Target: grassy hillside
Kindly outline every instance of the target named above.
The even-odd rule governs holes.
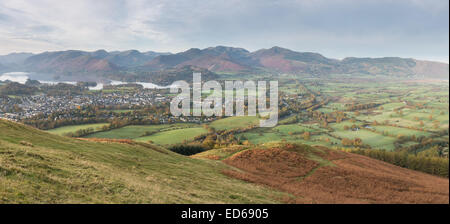
[[[91,124],[75,125],[65,126],[49,130],[47,131],[50,133],[64,136],[66,134],[70,133],[74,133],[79,130],[91,128],[95,130],[93,131],[98,131],[102,127],[106,125],[108,125],[108,123],[94,123],[96,124]]]
[[[30,127],[7,121],[0,120],[0,203],[277,203],[287,195],[270,189],[227,177],[220,172],[231,167],[218,161],[193,159],[179,155],[158,147],[143,143],[126,144],[110,142],[104,143],[73,139],[50,134]]]
[[[242,146],[210,150],[193,156],[197,158],[203,158],[221,161],[237,169],[224,170],[223,173],[234,178],[271,187],[280,191],[286,192],[292,195],[284,202],[297,203],[442,203],[447,204],[449,199],[449,183],[448,179],[438,177],[399,167],[363,156],[334,150],[330,150],[324,147],[312,147],[305,145],[271,143],[255,147]]]

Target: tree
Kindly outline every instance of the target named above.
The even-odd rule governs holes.
[[[351,146],[352,145],[352,141],[351,140],[347,138],[343,138],[341,142],[342,145],[345,146]]]
[[[422,120],[421,122],[420,120],[419,125],[423,127],[424,126],[424,122]]]
[[[308,141],[309,139],[310,141],[310,136],[311,136],[310,132],[304,132],[303,135],[304,140]]]
[[[356,146],[361,146],[363,144],[362,139],[358,138],[355,138],[353,141],[353,145]]]

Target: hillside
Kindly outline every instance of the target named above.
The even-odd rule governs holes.
[[[384,58],[346,58],[342,60],[342,68],[344,73],[354,74],[385,75],[389,75],[397,77],[413,77],[424,78],[449,79],[449,65],[444,63],[417,60],[413,59],[408,59],[393,57],[388,57]]]
[[[118,68],[116,65],[102,58],[96,57],[87,52],[70,50],[72,51],[52,52],[47,52],[40,54],[32,56],[26,59],[24,63],[24,67],[29,71],[46,73],[65,74],[79,73],[90,72],[109,72],[117,70]]]
[[[67,51],[47,52],[35,55],[28,55],[21,63],[22,67],[28,71],[59,74],[68,75],[66,74],[89,72],[103,73],[107,72],[112,73],[143,65],[152,59],[160,55],[166,55],[170,53],[146,52],[140,52],[136,50],[120,51],[108,52],[104,50],[100,50],[93,52],[70,50]],[[4,56],[11,60],[11,56]]]
[[[0,203],[180,203],[279,203],[284,194],[266,188],[229,178],[220,173],[222,169],[229,169],[227,165],[214,161],[198,160],[182,156],[148,144],[132,144],[108,142],[104,143],[79,140],[56,136],[33,128],[0,119]]]
[[[236,48],[219,46],[217,47],[212,47],[201,50],[202,49],[193,48],[183,52],[171,55],[165,55],[159,56],[146,64],[146,68],[154,70],[158,70],[189,65],[200,67],[218,72],[234,72],[250,70],[255,63],[250,56],[250,52],[241,48]]]
[[[119,74],[114,76],[110,75],[109,77],[116,80],[120,80],[134,82],[132,81],[139,80],[145,82],[149,82],[163,86],[172,84],[174,82],[179,80],[183,80],[188,82],[192,82],[192,75],[194,72],[202,74],[202,79],[207,80],[214,80],[220,77],[217,74],[207,69],[189,65],[174,68],[170,68],[162,70],[151,71],[141,68],[136,68],[136,72],[129,73],[125,76]]]
[[[136,143],[125,140],[79,140],[57,136],[26,126],[0,119],[0,203],[449,203],[449,180],[401,168],[362,156],[320,148],[314,148],[302,145],[269,145],[252,148],[241,146],[207,151],[189,158],[146,143]]]
[[[184,52],[170,55],[164,55],[156,57],[146,64],[144,67],[151,70],[159,70],[177,67],[187,65],[191,65],[207,69],[216,72],[229,72],[234,73],[265,71],[281,73],[326,75],[329,74],[351,74],[386,75],[396,77],[421,77],[444,79],[448,79],[449,68],[448,64],[435,62],[423,61],[412,59],[395,57],[375,58],[346,58],[342,60],[338,60],[325,57],[321,54],[310,52],[298,52],[276,46],[269,49],[263,49],[253,52],[240,48],[219,46],[202,49],[193,48]]]
[[[5,55],[1,55],[0,58],[0,71],[8,69],[15,69],[19,67],[23,64],[25,60],[34,55],[31,53],[10,53],[12,54]]]
[[[152,59],[160,55],[168,55],[171,53],[162,53],[150,51],[148,52],[140,52],[136,50],[121,51],[111,52],[107,52],[103,50],[99,50],[97,51],[92,53],[92,56],[104,59],[111,63],[116,65],[120,67],[132,67],[141,66],[143,65]]]
[[[415,74],[419,76],[431,78],[444,79],[449,79],[449,66],[448,64],[436,62],[426,61],[415,60],[416,65],[413,69]]]
[[[319,74],[323,74],[340,73],[339,64],[337,60],[327,58],[321,55],[316,53],[306,52],[297,52],[287,49],[279,47],[273,47],[269,49],[263,49],[255,52],[251,54],[251,57],[259,63],[259,66],[275,71],[285,73],[290,73]]]
[[[244,147],[238,147],[208,151],[195,155],[196,158],[204,158],[222,161],[227,164],[236,168],[222,171],[228,176],[245,181],[270,187],[276,190],[286,192],[293,196],[289,198],[285,198],[285,202],[296,203],[434,203],[449,203],[449,180],[442,178],[402,168],[363,156],[332,150],[322,147],[312,147],[304,145],[287,145],[269,145],[251,149]]]

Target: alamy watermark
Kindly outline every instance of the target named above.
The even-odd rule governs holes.
[[[201,77],[201,73],[193,73],[192,94],[190,85],[185,81],[177,81],[172,84],[170,90],[171,93],[178,93],[178,95],[172,99],[170,106],[170,111],[173,116],[204,116],[209,117],[214,116],[218,117],[223,116],[258,116],[261,118],[260,123],[260,127],[275,127],[278,121],[278,81],[270,81],[269,94],[267,94],[267,81],[259,81],[256,83],[253,81],[225,81],[225,93],[221,84],[216,81],[208,81],[202,84]],[[202,94],[210,94],[208,95],[202,99]],[[247,103],[247,114],[245,109]]]

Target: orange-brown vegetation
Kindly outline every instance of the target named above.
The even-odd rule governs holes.
[[[340,151],[336,150],[329,150],[328,148],[321,146],[316,146],[316,148],[321,150],[322,153],[319,153],[319,156],[326,160],[332,161],[333,160],[338,160],[342,159],[347,158],[350,154]]]
[[[224,174],[254,183],[260,183],[284,190],[284,187],[289,185],[293,181],[306,175],[319,165],[319,163],[305,158],[305,156],[297,152],[276,148],[272,148],[270,149],[258,149],[243,151],[223,161],[227,164],[237,168],[243,172],[235,170],[223,170]]]
[[[220,156],[216,155],[206,155],[202,157],[204,158],[214,160],[219,160],[222,158]]]
[[[288,203],[445,203],[449,203],[449,180],[396,166],[364,156],[338,151],[330,150],[324,147],[317,148],[316,151],[294,150],[290,146],[278,148],[247,150],[225,159],[225,163],[239,169],[236,170],[224,170],[223,173],[231,177],[255,183],[269,186],[278,190],[289,193],[295,197],[286,199]],[[323,160],[329,162],[323,163],[313,161],[311,155],[318,156]]]

